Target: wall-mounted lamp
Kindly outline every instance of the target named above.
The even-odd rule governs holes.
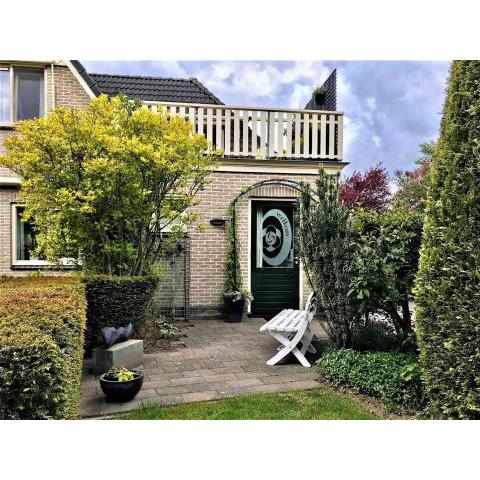
[[[218,227],[225,226],[226,222],[226,220],[221,218],[214,218],[210,220],[210,224],[213,226]]]

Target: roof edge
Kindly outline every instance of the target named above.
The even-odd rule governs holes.
[[[209,96],[216,102],[220,105],[224,105],[224,103],[217,97],[195,77],[191,77],[190,80],[198,86],[203,92]]]
[[[101,93],[94,80],[90,77],[88,73],[80,61],[76,60],[66,60],[67,64],[71,69],[74,74],[80,82],[84,88],[87,87],[86,90],[91,98],[98,97]]]

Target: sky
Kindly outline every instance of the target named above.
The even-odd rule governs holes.
[[[396,170],[412,169],[419,152],[419,144],[437,139],[450,62],[408,61],[82,61],[88,72],[159,76],[182,78],[195,77],[199,80],[226,104],[269,107],[303,108],[309,99],[313,89],[321,84],[336,67],[337,71],[337,109],[344,112],[344,160],[351,164],[344,170],[347,175],[356,170],[363,171],[381,162],[392,176]]]

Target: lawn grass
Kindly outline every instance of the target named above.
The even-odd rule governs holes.
[[[371,412],[359,401],[345,394],[340,393],[329,387],[323,387],[307,390],[297,390],[284,393],[248,395],[214,401],[183,404],[168,406],[149,405],[123,415],[121,419],[134,420],[147,420],[151,419],[172,420],[341,420],[366,420],[379,419],[377,415]]]

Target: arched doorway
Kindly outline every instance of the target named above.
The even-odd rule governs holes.
[[[246,189],[233,201],[234,206],[242,197],[249,197],[250,220],[249,231],[249,287],[254,298],[251,307],[251,315],[270,318],[283,309],[287,308],[298,309],[300,301],[301,276],[299,254],[296,247],[295,234],[295,213],[297,205],[296,198],[301,189],[301,183],[286,179],[272,179],[262,181],[252,185]],[[235,207],[232,214],[235,215]]]

